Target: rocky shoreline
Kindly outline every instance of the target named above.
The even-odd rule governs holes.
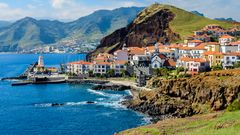
[[[189,78],[169,79],[153,78],[148,82],[147,87],[153,89],[150,91],[139,91],[138,95],[135,95],[133,99],[127,100],[123,102],[124,105],[131,109],[148,115],[153,117],[153,122],[157,122],[158,120],[162,120],[168,118],[182,118],[195,115],[196,114],[201,114],[224,110],[235,100],[239,98],[240,88],[240,70],[229,70],[225,71],[213,72],[205,73]]]

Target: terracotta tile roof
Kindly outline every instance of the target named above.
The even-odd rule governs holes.
[[[159,56],[158,54],[159,58],[164,59],[167,57],[163,54],[159,54]]]
[[[168,47],[171,48],[179,48],[184,46],[181,44],[172,44]]]
[[[127,63],[129,61],[121,60],[117,60],[119,61],[114,61],[114,64],[118,64],[123,65]]]
[[[84,65],[88,65],[93,64],[91,62],[81,61],[77,61],[75,62],[71,62],[67,64],[77,64]]]
[[[196,58],[192,59],[192,61],[197,62],[202,62],[200,63],[205,62],[206,62],[206,59],[200,58]]]
[[[191,61],[192,59],[188,57],[182,57],[178,60],[183,61]]]
[[[208,51],[203,53],[205,55],[223,55],[223,53],[214,51]]]
[[[188,43],[202,43],[204,41],[198,40],[190,40],[192,41],[188,41]]]
[[[231,42],[230,45],[235,46],[240,45],[240,41],[236,41],[238,42]]]
[[[96,65],[111,65],[113,63],[107,62],[96,62]]]
[[[223,54],[225,55],[230,56],[240,56],[240,52],[232,52],[228,53]]]
[[[138,55],[143,55],[145,52],[145,48],[133,47],[129,47],[128,50],[129,50],[129,54]]]
[[[205,43],[201,43],[201,44],[195,47],[190,47],[184,46],[186,47],[181,47],[178,49],[183,50],[206,50],[205,46],[206,44]]]
[[[167,59],[166,61],[165,59],[164,66],[166,66],[176,67],[176,62],[172,59]]]
[[[224,35],[219,38],[234,38],[234,37],[227,34]]]
[[[179,59],[179,60],[187,62],[193,61],[196,62],[202,62],[200,63],[205,62],[206,62],[206,59],[202,58],[191,58],[187,57],[183,57]]]
[[[205,42],[206,45],[219,45],[219,43],[217,42]]]

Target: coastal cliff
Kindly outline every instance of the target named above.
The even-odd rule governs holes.
[[[132,99],[124,102],[127,107],[132,109],[152,116],[158,120],[167,118],[176,117],[182,117],[191,116],[195,114],[199,114],[206,113],[223,110],[235,100],[240,92],[240,69],[236,70],[218,71],[213,72],[205,73],[189,78],[169,79],[153,78],[148,82],[147,87],[153,89],[150,91],[142,91],[136,96]]]

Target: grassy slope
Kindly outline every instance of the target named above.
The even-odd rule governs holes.
[[[120,133],[122,135],[156,135],[165,134],[186,135],[228,135],[226,134],[236,135],[240,133],[240,111],[235,111],[237,112],[222,112],[213,114],[201,115],[196,116],[187,118],[168,120],[162,121],[156,124],[146,126],[128,130],[125,131]]]
[[[176,33],[180,34],[181,38],[184,39],[185,37],[193,34],[193,31],[199,30],[203,28],[205,26],[211,24],[217,24],[225,28],[229,28],[233,26],[234,26],[234,24],[229,22],[219,21],[210,19],[205,17],[199,16],[196,15],[192,13],[176,7],[168,5],[158,4],[154,4],[152,5],[141,12],[135,20],[135,21],[133,22],[137,24],[142,22],[156,13],[160,10],[163,9],[168,9],[175,14],[175,18],[170,23],[170,28]]]

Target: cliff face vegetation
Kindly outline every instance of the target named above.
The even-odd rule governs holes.
[[[158,78],[154,78],[149,81],[147,86],[155,90],[150,91],[144,91],[140,92],[138,96],[131,100],[124,103],[129,107],[134,110],[138,111],[157,117],[162,118],[162,116],[177,117],[183,117],[209,112],[223,110],[235,100],[240,92],[240,70],[219,71],[206,73],[204,73],[191,78],[170,79],[170,80]]]

